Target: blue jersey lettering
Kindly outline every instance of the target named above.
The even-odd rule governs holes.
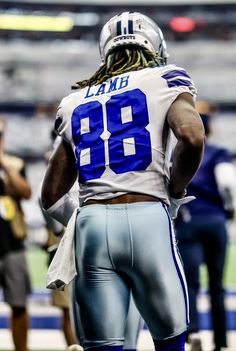
[[[84,98],[90,98],[90,97],[102,95],[108,93],[125,88],[128,86],[129,82],[129,76],[124,76],[122,77],[118,77],[114,78],[107,82],[97,86],[96,85],[88,87],[85,95]]]

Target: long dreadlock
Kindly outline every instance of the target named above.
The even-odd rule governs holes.
[[[158,56],[154,53],[144,48],[131,46],[130,47],[118,48],[115,49],[107,56],[106,61],[94,74],[90,79],[84,80],[80,82],[75,82],[77,83],[70,88],[75,89],[81,89],[88,86],[97,85],[102,83],[112,77],[126,72],[140,70],[145,68],[152,67],[160,66],[162,63],[162,58]]]

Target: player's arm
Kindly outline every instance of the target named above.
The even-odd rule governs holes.
[[[71,145],[66,142],[63,139],[50,158],[43,181],[41,193],[41,199],[43,208],[47,210],[51,207],[60,199],[66,194],[67,194],[73,185],[77,177],[77,170],[75,164],[75,157]]]
[[[180,198],[184,196],[184,191],[199,167],[203,154],[205,138],[204,128],[200,117],[197,111],[196,112],[194,101],[190,93],[181,93],[171,106],[168,112],[167,118],[169,125],[177,139],[177,143],[173,155],[173,162],[171,171],[169,189],[171,198]]]

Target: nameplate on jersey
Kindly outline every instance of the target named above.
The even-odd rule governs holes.
[[[98,96],[120,90],[127,87],[129,83],[129,75],[125,76],[121,76],[115,77],[111,79],[107,82],[102,83],[101,85],[97,85],[89,86],[86,92],[86,94],[84,98],[90,98],[94,96]]]

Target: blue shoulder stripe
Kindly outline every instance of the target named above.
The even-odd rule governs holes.
[[[167,74],[162,75],[163,78],[167,80],[172,79],[174,79],[176,77],[185,77],[189,79],[191,79],[191,77],[187,74],[185,70],[172,70],[172,71],[165,73]]]
[[[169,81],[167,80],[168,87],[170,88],[176,86],[192,86],[192,83],[191,82],[186,80],[176,79],[177,80]]]
[[[169,72],[166,72],[168,73],[162,75],[162,79],[163,77],[167,82],[169,88],[177,86],[189,86],[189,87],[193,85],[191,78],[186,72],[185,70],[173,70]]]

